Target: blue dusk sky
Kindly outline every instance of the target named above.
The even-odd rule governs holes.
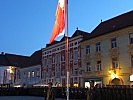
[[[0,52],[2,52],[20,55],[29,56],[35,52],[36,51],[42,49],[40,48],[44,48],[49,41],[54,24],[55,18],[55,14],[58,1],[59,0],[0,0]],[[79,30],[84,30],[82,31],[90,32],[100,23],[101,19],[104,21],[119,15],[130,11],[133,10],[133,0],[69,0],[68,3],[68,17],[69,25],[68,23],[69,29],[69,36],[71,36],[75,32],[77,27],[78,27]],[[60,41],[60,38],[55,39]]]

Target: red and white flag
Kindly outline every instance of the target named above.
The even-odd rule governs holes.
[[[55,38],[59,36],[64,35],[65,23],[65,8],[66,4],[65,0],[59,0],[58,3],[58,5],[56,11],[56,18],[54,26],[52,32],[50,40],[49,44],[50,43],[51,44],[54,40]]]

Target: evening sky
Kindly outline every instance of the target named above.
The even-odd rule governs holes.
[[[24,55],[29,56],[36,51],[41,49],[44,48],[49,41],[53,27],[55,19],[55,13],[58,1],[59,0],[0,0],[0,52],[2,52],[20,55]],[[78,27],[79,30],[85,31],[90,33],[101,21],[101,20],[104,21],[119,15],[130,11],[133,10],[133,0],[69,0],[68,3],[68,16],[69,36],[71,36],[75,32],[77,27]],[[59,40],[62,38],[58,38],[55,40]]]

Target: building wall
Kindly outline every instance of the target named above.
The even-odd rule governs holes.
[[[58,43],[51,46],[47,47],[42,50],[43,54],[42,57],[42,66],[43,72],[42,70],[43,75],[42,79],[44,83],[45,84],[46,84],[51,81],[52,83],[53,81],[54,85],[58,86],[58,85],[62,86],[66,86],[66,74],[67,70],[66,69],[66,58],[65,49],[66,51],[65,41]],[[79,36],[69,39],[69,65],[70,79],[69,77],[70,86],[74,86],[75,83],[75,86],[82,86],[83,80],[82,68],[81,63],[81,52],[80,41],[81,41],[83,37],[82,36]]]
[[[24,68],[19,69],[20,73],[20,85],[23,86],[33,86],[33,85],[41,83],[41,65],[35,65],[37,66],[32,66]]]
[[[82,56],[81,58],[83,58],[82,61],[82,66],[84,66],[85,67],[84,82],[93,80],[96,81],[101,78],[102,79],[102,83],[107,85],[112,84],[110,83],[114,80],[111,78],[111,74],[114,73],[116,73],[118,76],[118,80],[119,78],[123,86],[124,85],[128,85],[131,83],[129,79],[129,77],[132,73],[131,72],[131,54],[133,50],[132,45],[129,44],[129,34],[132,33],[133,33],[133,27],[129,27],[104,35],[100,36],[95,38],[89,39],[81,43],[81,48],[83,48],[81,52]],[[113,69],[112,66],[112,58],[115,58],[113,57],[118,57],[119,68]],[[111,49],[111,38],[113,38],[116,37],[117,43],[117,47],[113,49]],[[97,60],[101,60],[102,71],[96,71],[96,62]],[[102,43],[101,44],[101,51],[98,53],[95,52],[95,50],[96,46],[94,45],[98,42]],[[86,69],[86,64],[87,62],[91,62],[92,71],[87,72]],[[86,54],[86,46],[89,45],[90,45],[91,49],[91,53],[90,54]],[[130,50],[128,49],[131,48]]]
[[[9,84],[14,85],[15,81],[15,72],[14,74],[15,70],[15,67],[13,66],[1,66],[0,69],[0,84]]]

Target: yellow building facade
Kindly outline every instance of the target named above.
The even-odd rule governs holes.
[[[82,53],[82,66],[84,66],[84,80],[85,86],[87,86],[86,84],[92,82],[90,81],[94,81],[94,84],[98,84],[111,85],[130,85],[132,84],[132,80],[129,79],[132,77],[130,77],[133,73],[133,22],[132,18],[130,21],[130,25],[125,22],[128,22],[131,16],[133,16],[133,11],[132,11],[128,13],[127,13],[101,23],[94,29],[90,35],[90,38],[86,39],[85,41],[81,42]],[[122,20],[122,18],[125,18],[125,20]]]

